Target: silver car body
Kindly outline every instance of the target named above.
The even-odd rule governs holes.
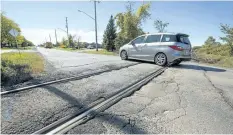
[[[154,62],[155,58],[155,56],[159,53],[163,53],[165,54],[167,58],[167,62],[171,63],[177,60],[183,61],[187,61],[191,60],[191,45],[187,34],[177,33],[157,33],[153,34],[148,34],[142,35],[136,38],[127,44],[124,45],[120,48],[119,53],[124,50],[126,51],[129,59],[135,59]],[[175,37],[179,36],[182,37],[182,36],[186,38],[187,41],[184,43],[176,41],[178,40],[162,42],[164,41],[164,39],[168,36]],[[151,37],[153,36],[158,38],[156,42],[147,42],[147,38],[149,41],[149,37]],[[139,37],[144,38],[142,43],[134,43],[136,44],[132,45],[132,42],[137,41],[138,38],[141,38]],[[182,50],[183,51],[179,50],[180,51],[172,49],[171,46],[175,46],[183,48],[182,49]]]

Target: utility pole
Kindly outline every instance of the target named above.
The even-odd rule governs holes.
[[[49,33],[50,43],[51,41],[51,37]]]
[[[66,16],[66,26],[67,32],[66,30],[67,34],[68,41],[68,45],[70,48],[70,44],[68,31],[68,20]]]
[[[98,45],[97,36],[98,38],[97,33],[97,22],[96,9],[96,0],[94,0],[94,4],[95,16],[95,29],[96,43],[96,51],[98,51]]]
[[[56,46],[58,46],[57,38],[56,29],[55,30],[55,36],[56,42]]]

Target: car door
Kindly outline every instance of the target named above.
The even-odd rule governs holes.
[[[157,34],[153,35],[148,35],[145,40],[145,43],[141,45],[141,53],[143,57],[143,59],[148,60],[154,60],[154,57],[157,51],[160,44],[161,36],[160,34],[155,35]]]
[[[129,48],[129,57],[141,59],[141,48],[144,43],[145,36],[142,36],[138,37],[136,39],[132,40]]]

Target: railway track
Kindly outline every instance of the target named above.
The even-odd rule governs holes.
[[[9,94],[23,91],[28,90],[34,88],[40,87],[52,84],[59,83],[67,82],[73,80],[79,80],[85,78],[91,77],[92,76],[101,74],[106,72],[110,72],[114,70],[118,70],[139,64],[141,63],[133,63],[135,64],[131,64],[129,65],[116,68],[112,68],[110,69],[97,72],[93,73],[87,74],[76,76],[65,78],[57,80],[47,82],[43,83],[39,83],[37,84],[24,87],[15,89],[13,89],[1,92],[0,94],[2,95],[6,95]]]
[[[145,77],[127,86],[112,94],[107,97],[101,98],[93,103],[85,107],[77,112],[63,118],[39,130],[33,133],[34,134],[63,134],[67,132],[74,127],[86,122],[91,119],[95,117],[98,113],[102,112],[122,99],[130,95],[139,89],[150,81],[154,78],[163,73],[168,67],[163,67],[158,70],[151,73]]]

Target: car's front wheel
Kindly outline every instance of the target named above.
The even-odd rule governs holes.
[[[158,66],[162,66],[166,65],[167,61],[167,58],[165,54],[163,53],[158,53],[155,57],[155,64],[160,65]]]
[[[122,60],[127,60],[128,58],[127,52],[124,50],[122,52],[121,50],[120,56]]]

